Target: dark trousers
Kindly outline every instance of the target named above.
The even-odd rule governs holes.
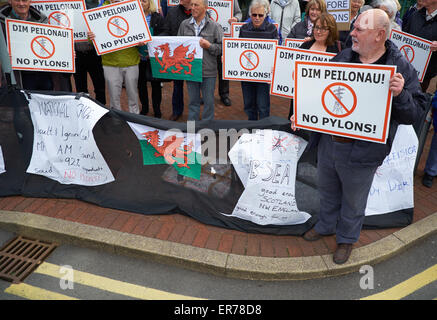
[[[319,219],[315,226],[315,230],[322,235],[336,234],[336,243],[354,243],[358,241],[364,220],[368,196],[377,167],[357,167],[348,165],[350,153],[354,143],[346,143],[334,142],[330,135],[323,134],[318,145],[318,163],[317,167],[318,187],[320,198],[320,206]]]
[[[270,112],[270,85],[267,83],[250,82],[242,81],[241,83],[243,95],[244,107],[244,111],[247,115],[249,120],[257,120],[265,118],[269,116]]]
[[[173,83],[173,93],[172,97],[173,115],[180,115],[183,113],[184,107],[184,93],[183,95],[184,80],[174,80]]]
[[[103,69],[101,59],[94,50],[90,50],[84,52],[76,51],[76,72],[74,75],[75,84],[77,92],[81,92],[88,93],[87,72],[89,73],[93,84],[96,100],[104,105],[106,104],[105,81]]]
[[[140,114],[146,115],[149,111],[149,102],[147,84],[147,69],[150,64],[150,60],[141,60],[139,66],[139,75],[138,82],[139,96],[142,107]],[[161,111],[160,107],[162,98],[161,81],[150,81],[152,89],[152,105],[154,112],[154,116],[161,119]]]
[[[218,89],[219,94],[222,99],[229,97],[229,80],[223,80],[222,69],[222,57],[220,54],[217,58],[217,62],[218,78],[219,82]]]
[[[52,74],[51,72],[22,71],[21,72],[21,77],[23,89],[28,90],[53,90],[54,86],[53,87]]]

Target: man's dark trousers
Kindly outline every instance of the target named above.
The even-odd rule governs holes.
[[[315,230],[322,235],[336,234],[336,243],[348,243],[352,244],[358,241],[364,219],[364,215],[369,192],[377,166],[370,167],[354,166],[348,165],[349,158],[354,142],[344,143],[333,141],[330,135],[323,134],[318,145],[318,165],[317,169],[318,181],[318,188],[321,200],[320,205],[319,221],[316,223]]]

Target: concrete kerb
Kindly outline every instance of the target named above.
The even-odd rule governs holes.
[[[370,265],[378,263],[404,251],[412,245],[437,231],[437,212],[380,240],[365,246],[354,249],[348,262],[343,265],[337,265],[332,262],[332,254],[319,256],[288,258],[277,258],[245,256],[211,250],[122,232],[78,223],[29,213],[0,210],[0,229],[32,238],[55,242],[61,244],[71,244],[153,261],[161,263],[174,265],[193,270],[233,278],[257,280],[301,280],[321,278],[349,273],[358,271],[364,265]]]

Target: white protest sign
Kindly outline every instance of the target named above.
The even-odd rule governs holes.
[[[278,46],[276,48],[273,70],[272,83],[270,90],[270,94],[289,98],[293,98],[294,90],[294,61],[316,61],[325,62],[330,60],[336,54],[300,49],[294,49]]]
[[[270,83],[271,79],[276,44],[278,44],[278,40],[254,39],[244,39],[224,38],[223,41],[223,79],[228,80],[234,80],[260,82],[265,82]]]
[[[14,70],[32,70],[58,72],[75,73],[73,29],[72,29],[25,21],[18,20],[6,19],[8,46],[9,54],[11,57],[11,65]]]
[[[6,172],[5,166],[4,159],[1,146],[0,147],[0,174],[4,173],[5,172]]]
[[[45,1],[32,1],[31,5],[47,16],[49,24],[66,28],[73,28],[74,38],[75,41],[88,41],[87,36],[87,30],[82,13],[86,8],[85,1],[83,0],[49,0]]]
[[[394,29],[391,31],[390,40],[397,46],[401,52],[417,71],[419,81],[422,82],[432,54],[431,50],[431,46],[432,42],[428,40],[400,31]]]
[[[410,125],[399,125],[396,133],[390,153],[388,154],[383,163],[377,170],[369,193],[365,214],[367,216],[387,213],[414,207],[414,177],[413,173],[418,149],[418,139],[413,127]]]
[[[64,184],[73,184],[91,186],[101,185],[115,180],[112,174],[97,146],[92,131],[98,120],[109,111],[88,99],[84,98],[76,99],[71,96],[51,96],[32,93],[29,103],[29,107],[34,128],[33,152],[27,173],[42,175]]]
[[[241,26],[247,23],[248,22],[233,22],[231,25],[231,37],[234,38],[239,38],[239,34],[240,32]],[[279,25],[278,23],[274,23],[274,24],[279,31]]]
[[[284,46],[290,48],[299,48],[305,41],[304,39],[290,38],[286,38],[285,41]]]
[[[207,10],[212,20],[218,23],[222,26],[224,35],[227,36],[231,35],[231,26],[228,21],[233,15],[233,0],[208,0],[208,6]]]
[[[248,220],[261,225],[273,224],[278,225],[285,225],[300,224],[305,222],[311,217],[308,213],[299,211],[296,204],[295,195],[295,186],[297,162],[307,142],[292,134],[274,130],[261,130],[254,134],[243,134],[230,151],[229,156],[240,178],[245,185],[245,189],[233,211],[231,216]]]
[[[326,0],[327,12],[332,15],[337,23],[337,29],[340,31],[348,31],[350,28],[350,0]]]
[[[388,133],[391,110],[392,96],[389,86],[389,81],[396,71],[396,66],[371,65],[346,63],[314,62],[295,61],[295,70],[294,113],[296,127],[336,135],[380,143],[385,143]]]
[[[140,42],[147,42],[151,41],[151,36],[142,7],[138,0],[128,0],[84,11],[83,13],[88,29],[95,34],[95,38],[93,42],[97,52],[100,55],[135,46]]]

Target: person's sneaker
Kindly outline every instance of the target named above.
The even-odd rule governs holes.
[[[424,177],[423,175],[422,183],[425,187],[430,188],[431,188],[433,183],[433,179],[434,177],[430,175],[425,172]]]
[[[312,228],[303,235],[303,238],[307,241],[316,241],[322,238],[322,235],[317,232],[316,232],[314,228]]]
[[[334,263],[339,264],[343,264],[347,262],[351,253],[353,245],[353,244],[346,243],[342,243],[337,245],[337,248],[333,256],[333,259]]]

